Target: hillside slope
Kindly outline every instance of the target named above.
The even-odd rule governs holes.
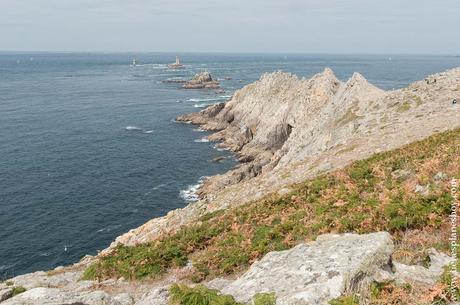
[[[452,297],[447,291],[447,282],[436,282],[441,274],[422,268],[439,260],[432,252],[449,252],[450,212],[454,199],[451,195],[451,178],[460,179],[460,128],[453,131],[438,134],[396,150],[377,154],[365,160],[357,161],[346,167],[291,186],[292,191],[282,196],[275,195],[241,206],[204,215],[197,223],[183,228],[174,234],[164,236],[159,242],[131,247],[119,246],[114,254],[107,256],[87,270],[87,275],[101,278],[116,277],[134,278],[155,277],[173,267],[183,266],[191,260],[193,266],[179,276],[182,281],[205,281],[217,277],[238,275],[271,251],[282,251],[313,240],[325,233],[351,233],[368,234],[373,232],[386,231],[392,235],[394,246],[388,244],[382,247],[381,252],[372,255],[388,257],[393,274],[380,283],[380,290],[373,300],[367,299],[366,304],[390,304],[386,298],[392,299],[398,304],[427,304],[433,301]],[[254,292],[265,292],[265,286],[289,289],[281,285],[283,272],[291,279],[298,274],[285,265],[280,266],[275,273],[267,276],[279,284],[273,285],[256,279],[276,266],[280,261],[268,262],[265,266],[249,272],[235,282],[218,280],[218,284],[210,284],[247,301]],[[305,256],[294,259],[294,263],[306,260],[319,260],[318,256],[324,256],[326,262],[335,263],[348,252],[345,247],[337,251],[310,254],[311,258]],[[301,287],[294,285],[298,291],[319,291],[309,285]],[[350,249],[360,249],[354,256],[366,251],[354,242]],[[294,304],[290,294],[285,295],[287,304]],[[407,291],[401,283],[409,284],[412,288]],[[275,280],[275,274],[279,274],[281,279]],[[321,286],[332,285],[323,282]],[[374,250],[378,242],[374,240]]]
[[[295,299],[321,300],[318,304],[326,304],[334,297],[336,304],[368,304],[446,304],[454,298],[449,290],[451,279],[442,269],[449,261],[445,254],[449,251],[450,215],[453,198],[450,192],[452,178],[460,179],[460,129],[438,134],[396,150],[377,154],[367,159],[355,162],[343,168],[291,186],[292,191],[281,196],[276,194],[240,206],[205,214],[197,222],[183,227],[175,233],[164,235],[156,241],[135,246],[119,245],[109,254],[87,259],[76,265],[17,277],[0,285],[0,293],[25,287],[25,292],[6,301],[7,305],[30,304],[61,304],[65,301],[82,302],[86,304],[166,304],[170,295],[177,304],[241,304],[259,293],[275,293],[280,304],[296,304]],[[234,296],[239,302],[203,286],[193,288],[171,284],[200,282]],[[212,303],[184,301],[187,295],[190,300],[213,299]],[[366,235],[323,235],[328,234],[358,233]],[[456,283],[454,292],[458,295],[460,283]],[[385,230],[390,233],[371,233]],[[319,283],[317,290],[313,280]]]

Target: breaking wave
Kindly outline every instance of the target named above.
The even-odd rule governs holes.
[[[230,149],[226,148],[219,147],[219,143],[214,145],[213,144],[213,148],[217,150],[218,151],[227,151]]]
[[[204,102],[213,102],[227,100],[231,98],[233,96],[229,95],[222,95],[224,96],[220,96],[212,98],[193,98],[186,100],[189,102],[193,102],[197,103]]]
[[[191,185],[190,185],[185,189],[180,191],[180,196],[184,201],[189,202],[194,202],[199,200],[199,197],[197,193],[199,189],[203,184],[206,178],[205,176],[204,176],[199,179],[197,184]]]
[[[129,131],[138,131],[143,130],[139,127],[135,126],[126,126],[125,129]]]

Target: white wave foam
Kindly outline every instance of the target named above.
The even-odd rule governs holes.
[[[204,132],[206,131],[200,128],[195,128],[197,129],[193,129],[193,131],[198,132]]]
[[[99,233],[105,232],[109,232],[122,226],[120,225],[122,224],[117,224],[119,225],[110,225],[106,227],[102,228],[96,231]]]
[[[143,133],[148,134],[150,134],[154,132],[153,130],[146,130],[148,131],[144,131]]]
[[[209,141],[209,140],[205,138],[200,138],[202,139],[198,139],[194,140],[194,142],[199,143],[208,143]]]
[[[207,177],[204,177],[204,176],[199,179],[197,184],[191,185],[188,186],[185,190],[181,190],[180,193],[180,197],[187,202],[194,202],[199,200],[199,196],[198,196],[197,192],[204,182]]]
[[[164,64],[153,64],[151,65],[153,69],[162,69],[166,68],[166,65]]]
[[[208,102],[221,100],[221,98],[192,98],[187,100],[189,102]]]
[[[225,148],[219,147],[219,144],[215,144],[214,146],[213,144],[213,148],[217,150],[218,151],[228,151],[228,148]]]
[[[232,97],[233,96],[229,96],[225,95],[224,96],[220,96],[212,98],[191,98],[186,101],[191,102],[197,102],[195,103],[204,102],[214,102],[219,101],[226,100]]]
[[[142,129],[136,126],[126,126],[125,129],[129,131],[135,131],[142,130]]]
[[[168,185],[164,183],[163,183],[161,184],[160,184],[152,188],[152,190],[157,190],[162,188]]]

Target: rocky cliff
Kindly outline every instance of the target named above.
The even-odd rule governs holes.
[[[174,230],[208,212],[242,204],[261,198],[269,193],[285,193],[289,191],[289,186],[322,173],[343,167],[352,161],[362,159],[378,152],[387,151],[426,137],[434,133],[460,127],[460,105],[451,103],[455,99],[460,100],[460,67],[428,77],[399,90],[384,91],[368,83],[362,75],[356,73],[346,82],[339,81],[331,70],[327,69],[309,79],[300,79],[293,74],[278,72],[263,75],[259,80],[237,91],[228,103],[211,106],[199,112],[177,117],[178,121],[190,122],[214,133],[208,139],[220,142],[219,146],[235,152],[242,164],[227,173],[209,178],[200,190],[201,200],[182,209],[170,212],[167,216],[153,220],[119,237],[113,245],[119,242],[129,245],[153,240],[162,234]]]

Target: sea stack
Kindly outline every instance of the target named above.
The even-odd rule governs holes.
[[[213,79],[211,75],[208,71],[204,71],[204,72],[199,73],[194,76],[193,79],[187,82],[183,85],[183,88],[188,89],[219,89],[219,82]]]

